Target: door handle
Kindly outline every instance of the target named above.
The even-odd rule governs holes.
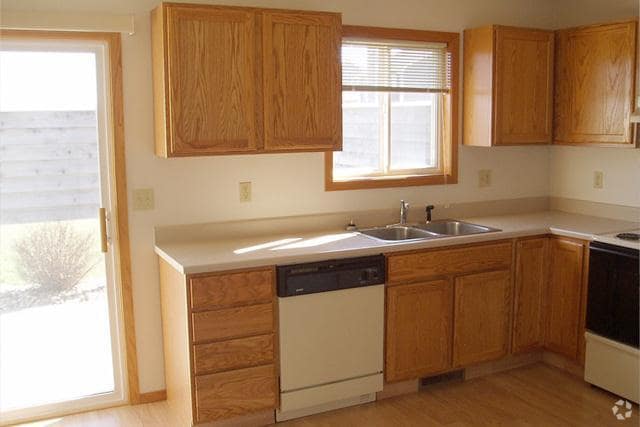
[[[101,251],[105,254],[108,250],[107,226],[106,212],[106,208],[99,208],[100,231],[100,235]]]

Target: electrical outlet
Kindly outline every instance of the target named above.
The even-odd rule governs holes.
[[[252,198],[252,183],[250,182],[240,182],[239,185],[239,198],[240,202],[250,202]]]
[[[594,171],[593,176],[593,188],[596,189],[603,189],[604,185],[604,181],[603,172],[601,171]]]
[[[490,170],[479,170],[478,175],[478,186],[482,188],[491,186],[492,176],[492,171]]]
[[[155,206],[154,201],[154,190],[150,188],[145,188],[143,189],[137,189],[133,190],[133,210],[139,211],[142,210],[153,210]]]

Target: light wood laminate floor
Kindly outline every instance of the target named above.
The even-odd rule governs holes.
[[[540,363],[468,381],[433,385],[423,391],[356,407],[352,407],[278,424],[283,427],[356,426],[473,426],[493,425],[514,426],[639,426],[638,407],[634,404],[632,418],[621,421],[616,420],[611,409],[617,398],[613,395],[588,385],[578,378],[552,367]],[[176,426],[169,417],[166,402],[124,407],[86,413],[43,422],[28,424],[29,427],[67,427],[90,426],[101,427]]]

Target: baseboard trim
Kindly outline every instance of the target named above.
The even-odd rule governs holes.
[[[404,381],[391,383],[384,383],[382,391],[376,393],[376,400],[381,400],[403,395],[418,392],[419,390],[419,379],[413,379]]]
[[[145,393],[140,393],[137,400],[134,404],[142,404],[163,401],[167,399],[167,394],[166,390],[159,390]]]
[[[231,418],[215,421],[211,421],[193,424],[193,426],[202,427],[253,427],[273,425],[276,423],[275,412],[272,408],[271,410],[265,410]]]
[[[562,370],[582,379],[584,379],[584,367],[575,361],[568,358],[562,355],[554,353],[547,351],[545,351],[542,356],[542,361],[547,364]]]
[[[467,367],[464,371],[464,380],[466,381],[475,378],[486,376],[537,363],[543,360],[543,355],[541,351],[526,353],[518,354],[513,354],[497,360],[483,363]]]

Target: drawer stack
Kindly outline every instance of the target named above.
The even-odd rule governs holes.
[[[274,270],[269,268],[242,272],[190,276],[188,280],[191,325],[193,392],[194,408],[196,422],[211,421],[244,415],[252,412],[275,408],[277,400],[277,371],[275,361],[276,353],[274,295]]]

